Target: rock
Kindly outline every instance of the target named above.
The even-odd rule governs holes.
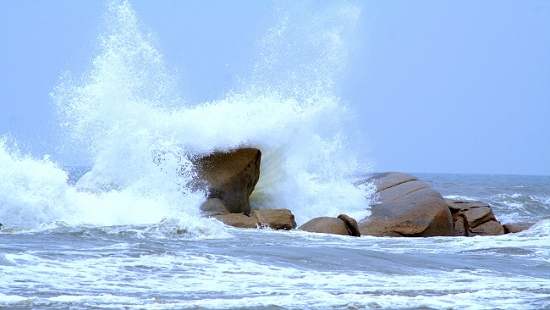
[[[472,208],[467,210],[461,211],[468,221],[469,227],[473,228],[483,224],[489,221],[497,221],[490,207],[479,207],[477,208]]]
[[[260,168],[261,154],[260,150],[253,148],[243,148],[228,152],[216,152],[206,156],[193,159],[193,163],[196,169],[198,178],[197,185],[204,186],[208,194],[207,198],[217,198],[223,201],[227,210],[231,213],[239,213],[250,214],[250,208],[249,197],[253,190],[259,178],[260,172]]]
[[[319,217],[311,220],[305,223],[298,228],[300,230],[316,233],[334,234],[341,235],[350,235],[349,231],[345,222],[339,218],[327,217]]]
[[[341,219],[346,225],[348,229],[350,235],[353,236],[359,237],[361,236],[358,225],[356,220],[352,218],[345,214],[340,214],[337,219]]]
[[[503,235],[504,233],[504,229],[500,223],[494,220],[492,220],[481,224],[473,228],[471,228],[471,236],[475,236],[480,235],[484,236],[495,235]]]
[[[299,231],[300,230],[317,233],[335,234],[342,235],[360,236],[359,229],[356,220],[344,214],[340,214],[337,218],[327,217],[323,217],[315,218],[305,223],[299,227]]]
[[[455,223],[455,236],[496,235],[504,234],[504,229],[500,223],[496,219],[489,204],[477,201],[457,200],[445,199],[446,202],[452,214],[453,219]]]
[[[293,214],[287,209],[267,209],[263,210],[255,210],[250,216],[240,213],[232,213],[216,215],[210,217],[215,218],[227,225],[240,228],[269,228],[279,230],[288,230],[296,228],[296,223]]]
[[[222,222],[227,225],[239,228],[258,228],[259,224],[256,217],[251,217],[247,215],[240,213],[231,213],[223,215],[213,215],[212,217]]]
[[[202,205],[201,203],[200,209],[203,215],[203,216],[210,217],[214,215],[223,215],[231,213],[227,210],[227,209],[224,202],[218,198],[208,198]]]
[[[509,223],[503,225],[504,232],[505,234],[512,233],[517,233],[522,231],[527,230],[534,224],[530,223]]]
[[[464,216],[458,216],[458,217],[454,222],[454,231],[455,231],[454,235],[457,236],[469,236],[470,232],[468,227],[467,220]]]
[[[368,181],[374,181],[379,196],[378,203],[371,207],[371,215],[359,222],[359,228],[361,235],[426,237],[433,236],[454,236],[454,224],[449,208],[440,194],[412,175],[395,172],[374,174]]]
[[[280,230],[281,229],[288,230],[296,228],[295,218],[291,211],[287,209],[264,209],[262,210],[254,210],[252,216],[256,217],[258,225],[261,227],[268,227],[272,229]]]

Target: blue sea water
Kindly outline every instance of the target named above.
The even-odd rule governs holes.
[[[295,214],[298,225],[316,216],[336,216],[342,212],[358,219],[368,216],[373,200],[373,186],[354,186],[355,176],[371,170],[354,156],[354,146],[347,143],[339,125],[347,118],[347,110],[335,93],[332,73],[346,61],[346,31],[358,17],[358,8],[346,4],[320,13],[331,21],[325,25],[318,17],[299,14],[300,19],[292,22],[285,17],[258,42],[263,55],[248,79],[220,100],[191,104],[181,99],[161,55],[140,31],[138,18],[128,2],[115,1],[107,3],[104,32],[99,35],[101,51],[91,62],[90,71],[78,76],[64,75],[51,96],[67,137],[63,146],[73,146],[90,159],[91,165],[83,167],[61,167],[50,157],[39,159],[19,153],[4,137],[0,142],[0,274],[0,308],[142,309],[366,309],[370,308],[457,309],[485,309],[550,308],[550,177],[452,174],[413,174],[449,198],[474,199],[490,203],[500,222],[529,222],[534,226],[521,233],[490,237],[381,238],[368,236],[357,238],[289,231],[232,228],[200,216],[198,207],[206,195],[186,186],[193,177],[189,156],[246,146],[262,149],[261,177],[251,197],[252,208],[288,208]],[[303,49],[291,45],[289,37],[306,38]]]
[[[64,308],[219,309],[366,309],[372,308],[443,309],[542,309],[550,307],[550,189],[548,176],[511,176],[416,174],[423,180],[449,197],[476,199],[491,203],[500,222],[526,221],[535,224],[528,230],[517,234],[489,237],[383,238],[366,236],[359,238],[308,233],[297,231],[276,231],[225,227],[214,221],[195,226],[177,219],[164,219],[156,223],[124,225],[70,224],[59,221],[32,228],[16,228],[6,224],[0,235],[0,306],[8,308]]]

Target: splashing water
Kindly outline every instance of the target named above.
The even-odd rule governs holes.
[[[262,151],[261,177],[251,197],[252,208],[287,208],[294,212],[298,225],[316,216],[336,216],[342,212],[360,218],[366,216],[374,188],[369,186],[355,187],[345,178],[367,169],[356,161],[354,152],[341,129],[349,111],[335,94],[335,76],[346,62],[346,39],[359,15],[359,9],[353,6],[309,12],[304,8],[288,11],[280,10],[280,23],[271,29],[259,43],[259,59],[248,79],[241,79],[239,85],[222,99],[210,102],[189,104],[179,97],[175,78],[167,72],[162,55],[140,30],[138,18],[128,2],[113,1],[106,6],[105,30],[99,37],[101,51],[93,61],[90,71],[76,79],[65,73],[51,95],[67,137],[67,144],[73,145],[92,160],[92,168],[73,186],[67,185],[65,172],[48,159],[37,161],[14,154],[4,144],[0,151],[0,165],[12,166],[12,175],[19,175],[31,195],[18,191],[2,201],[2,216],[9,225],[32,226],[60,221],[72,224],[114,225],[156,223],[167,218],[177,218],[188,229],[197,223],[201,231],[213,221],[199,217],[198,206],[206,196],[185,186],[194,177],[189,156],[244,147],[256,147]],[[6,192],[13,183],[3,180],[0,190]]]

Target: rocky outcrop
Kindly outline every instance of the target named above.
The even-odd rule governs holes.
[[[209,199],[216,198],[223,202],[227,210],[231,213],[239,213],[250,214],[250,208],[249,197],[253,190],[259,178],[260,172],[260,168],[261,154],[260,150],[253,148],[242,148],[228,152],[215,152],[209,155],[193,159],[193,163],[197,172],[197,186],[202,187],[206,190]]]
[[[496,219],[489,205],[481,202],[457,200],[445,200],[439,193],[412,175],[396,172],[375,174],[362,182],[373,182],[377,188],[377,203],[371,207],[371,215],[358,223],[347,215],[342,214],[336,218],[326,217],[315,218],[302,225],[299,229],[310,232],[357,236],[365,235],[378,236],[400,236],[415,237],[496,235],[524,230],[529,227],[518,225],[502,226]],[[200,207],[202,214],[207,217],[215,218],[228,225],[245,228],[253,228],[266,227],[274,229],[295,229],[296,225],[293,214],[288,209],[274,209],[256,210],[251,214],[249,198],[260,176],[261,151],[253,148],[244,148],[226,152],[216,152],[209,155],[193,159],[197,175],[196,185],[207,191],[207,199]]]
[[[344,214],[340,214],[337,218],[327,217],[323,217],[315,218],[305,223],[298,228],[300,230],[317,233],[321,233],[343,235],[347,235],[359,237],[360,233],[358,225],[356,220]]]
[[[454,225],[454,235],[459,236],[496,235],[501,235],[505,233],[503,226],[496,219],[489,204],[477,201],[457,200],[445,199],[446,202],[452,214]]]
[[[378,203],[371,207],[371,215],[358,223],[361,235],[386,236],[428,237],[433,236],[454,236],[454,225],[450,211],[441,194],[411,175],[395,172],[375,174],[365,182],[373,181],[377,187]]]
[[[289,230],[297,227],[293,214],[287,209],[266,209],[264,210],[254,210],[251,216],[240,213],[233,213],[214,215],[210,216],[217,219],[227,225],[228,225],[240,228],[267,228],[279,230]]]

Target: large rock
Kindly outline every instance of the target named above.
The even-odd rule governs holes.
[[[344,214],[340,214],[337,218],[327,217],[323,217],[315,218],[305,223],[298,228],[300,230],[317,233],[336,234],[341,235],[360,236],[360,234],[357,222],[352,218]]]
[[[456,236],[496,235],[501,235],[505,233],[505,229],[496,219],[489,204],[477,201],[461,200],[457,200],[445,199],[453,218]]]
[[[375,174],[365,181],[374,181],[379,196],[377,204],[371,207],[371,215],[358,223],[361,235],[384,236],[404,236],[415,237],[448,236],[454,236],[454,225],[450,211],[441,194],[411,175],[395,172]]]
[[[197,158],[193,160],[197,173],[198,178],[197,185],[205,188],[208,194],[208,198],[217,198],[225,204],[225,208],[231,213],[239,213],[250,214],[250,208],[249,197],[253,190],[259,178],[260,172],[260,168],[261,154],[260,150],[253,148],[243,148],[228,152],[216,152],[206,156]]]
[[[296,228],[296,224],[294,216],[288,209],[266,209],[264,210],[255,210],[251,216],[235,213],[211,215],[211,217],[219,220],[225,224],[228,225],[240,228],[269,228],[279,230],[288,230]]]

